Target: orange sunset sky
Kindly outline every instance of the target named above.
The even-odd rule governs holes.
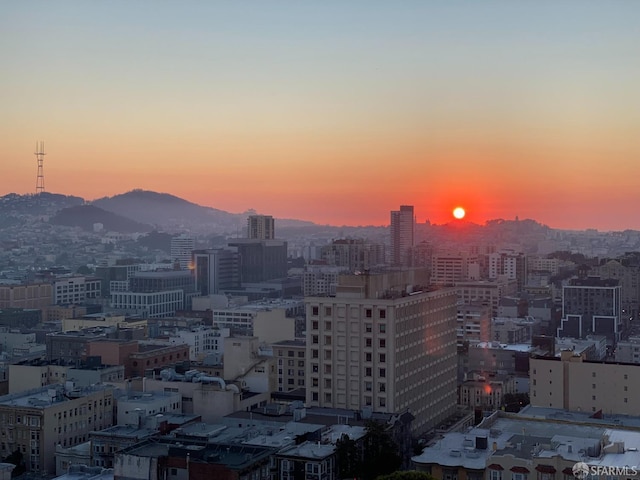
[[[171,193],[194,202],[237,213],[252,208],[261,213],[339,225],[387,225],[390,211],[402,204],[414,204],[418,222],[447,223],[456,204],[466,207],[468,220],[480,223],[496,218],[532,218],[555,228],[617,230],[640,228],[640,2],[386,1],[269,2],[175,1],[97,2],[63,1],[4,2],[0,9],[0,193],[35,193],[36,161],[33,154],[36,141],[45,140],[45,187],[50,192],[78,195],[90,200],[139,188]]]

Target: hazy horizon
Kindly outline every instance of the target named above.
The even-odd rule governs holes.
[[[640,57],[639,2],[516,2],[503,1],[401,2],[366,1],[309,3],[278,1],[256,5],[230,2],[96,2],[35,0],[5,4],[0,21],[0,56],[5,74],[0,79],[0,193],[35,193],[36,176],[35,143],[45,141],[45,189],[92,200],[138,188],[172,194],[191,202],[235,213],[255,209],[261,213],[334,225],[389,225],[389,212],[404,204],[414,205],[418,222],[449,223],[454,206],[465,206],[468,221],[483,225],[489,219],[532,219],[556,229],[639,230],[640,179]]]

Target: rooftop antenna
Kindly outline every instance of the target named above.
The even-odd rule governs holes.
[[[44,141],[39,141],[41,142],[36,142],[36,150],[34,154],[36,156],[38,165],[36,185],[36,194],[43,193],[45,191],[44,176],[43,170],[44,156],[45,155],[44,148]]]

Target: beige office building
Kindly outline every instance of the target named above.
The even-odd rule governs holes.
[[[376,275],[355,275],[341,276],[335,297],[306,297],[307,319],[307,369],[306,402],[311,406],[356,409],[368,408],[381,412],[409,412],[415,416],[413,427],[415,433],[421,433],[435,426],[454,412],[456,407],[456,295],[453,289],[429,291],[413,286],[412,270]]]
[[[640,365],[612,363],[585,360],[586,355],[568,351],[561,351],[561,357],[531,357],[530,362],[530,401],[533,406],[558,408],[592,413],[601,411],[604,415],[615,414],[640,416],[640,404],[637,400],[640,396]]]

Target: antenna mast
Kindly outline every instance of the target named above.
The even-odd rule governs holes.
[[[38,167],[37,173],[36,188],[36,194],[43,193],[45,191],[44,176],[43,170],[44,156],[45,155],[44,148],[44,141],[39,141],[41,142],[36,142],[36,150],[34,154],[36,155]]]

